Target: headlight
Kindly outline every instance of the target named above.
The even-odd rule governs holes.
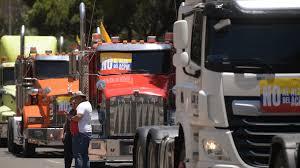
[[[215,140],[211,139],[204,139],[203,142],[203,146],[204,150],[208,156],[210,158],[216,160],[229,160],[229,158],[227,154],[223,148],[222,148],[220,144],[218,144]]]
[[[28,119],[28,123],[31,124],[42,124],[44,121],[42,117],[29,117]]]

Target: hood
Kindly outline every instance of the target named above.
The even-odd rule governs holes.
[[[48,95],[49,96],[61,95],[68,94],[68,87],[70,87],[70,92],[77,92],[79,89],[79,80],[71,81],[69,83],[68,78],[56,78],[54,79],[50,79],[38,80],[37,83],[38,87],[42,88],[40,89],[46,89],[44,88],[48,87],[52,90],[51,91]]]
[[[143,94],[154,95],[165,97],[167,96],[169,81],[169,77],[165,75],[160,75],[140,74],[122,74],[122,75],[100,76],[99,79],[105,82],[105,86],[104,93],[107,98],[116,96],[133,94],[134,92],[138,91],[139,94]]]
[[[6,94],[9,94],[13,96],[14,98],[16,95],[16,85],[5,85],[7,86],[3,86],[4,91],[5,89]]]

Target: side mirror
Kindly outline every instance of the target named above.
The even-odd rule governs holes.
[[[186,20],[180,20],[175,22],[173,27],[174,35],[174,45],[177,50],[179,50],[187,48],[188,44],[188,25]]]
[[[174,54],[173,59],[173,63],[175,67],[185,67],[189,65],[190,58],[187,52],[180,52],[182,53],[178,53]]]

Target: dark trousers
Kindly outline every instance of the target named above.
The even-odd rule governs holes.
[[[65,168],[71,168],[73,156],[72,149],[72,138],[71,134],[66,134],[65,138],[63,142],[64,142],[64,158]]]
[[[91,133],[78,133],[78,134],[73,136],[72,139],[72,144],[73,156],[75,160],[75,168],[89,168],[90,166],[89,164],[88,149],[91,137]]]

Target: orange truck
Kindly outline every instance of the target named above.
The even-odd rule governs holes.
[[[15,66],[16,70],[16,116],[9,118],[8,123],[8,148],[10,152],[15,153],[22,152],[24,157],[31,157],[35,152],[36,147],[41,146],[62,146],[63,125],[66,119],[65,112],[69,111],[70,106],[69,102],[72,92],[78,91],[79,85],[78,80],[71,80],[68,78],[69,70],[69,62],[70,58],[68,55],[52,54],[51,51],[47,51],[43,54],[37,53],[38,49],[27,57],[24,54],[24,44],[25,38],[24,34],[25,28],[22,26],[21,35],[20,56],[17,58]],[[34,48],[36,46],[29,46]]]

